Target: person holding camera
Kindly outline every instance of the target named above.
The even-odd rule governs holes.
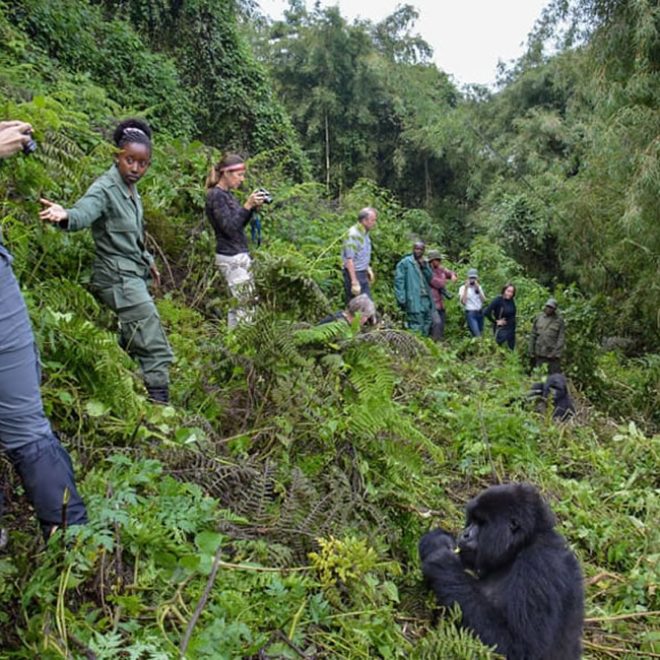
[[[466,281],[459,289],[459,299],[465,310],[466,321],[470,332],[474,337],[480,337],[483,332],[484,321],[483,312],[483,304],[487,300],[479,281],[477,269],[469,269]]]
[[[438,250],[430,250],[428,254],[428,261],[431,267],[432,273],[432,277],[429,284],[435,309],[432,315],[431,338],[436,341],[440,341],[444,338],[445,320],[445,313],[444,298],[449,299],[451,296],[446,289],[447,281],[455,282],[457,279],[456,273],[443,267],[442,264],[442,256]]]
[[[148,396],[154,403],[169,403],[169,368],[173,355],[149,289],[151,283],[160,284],[160,275],[153,258],[146,248],[143,209],[136,185],[149,168],[152,154],[151,129],[147,123],[138,119],[129,119],[119,123],[112,136],[118,151],[113,166],[96,180],[81,199],[70,210],[46,199],[40,200],[45,208],[40,213],[41,219],[58,225],[62,229],[73,232],[90,227],[95,245],[95,254],[90,285],[94,294],[118,315],[121,346],[140,364]]]
[[[272,202],[272,198],[268,191],[260,189],[251,193],[242,206],[232,192],[243,184],[246,173],[246,166],[243,158],[235,154],[228,154],[213,166],[206,180],[207,195],[205,211],[216,235],[216,250],[215,263],[225,279],[232,295],[239,304],[228,312],[228,327],[235,328],[239,322],[250,321],[252,316],[250,308],[254,303],[255,291],[245,228],[262,205]]]
[[[515,350],[516,318],[516,310],[515,299],[516,289],[513,284],[507,283],[502,289],[501,294],[494,299],[487,307],[484,311],[484,315],[492,324],[495,339],[498,346],[506,343],[511,350]]]
[[[347,303],[354,297],[364,293],[371,298],[370,286],[374,279],[374,275],[370,266],[371,252],[371,241],[369,233],[375,226],[377,221],[377,211],[371,207],[365,207],[358,214],[358,222],[350,228],[342,249],[343,275],[345,298]]]
[[[44,411],[40,391],[40,368],[38,354],[27,309],[12,269],[12,257],[4,246],[0,234],[0,447],[19,474],[27,497],[34,509],[45,539],[60,525],[80,525],[88,522],[85,506],[77,490],[70,457],[53,431]],[[32,140],[30,124],[19,121],[0,122],[0,158],[6,158],[22,150],[27,155],[36,149],[36,143]],[[0,548],[7,544],[7,534],[0,528]],[[2,512],[2,496],[0,492],[0,515]]]
[[[7,158],[22,150],[26,156],[36,150],[36,144],[32,138],[32,129],[31,124],[17,120],[0,121],[0,158]]]

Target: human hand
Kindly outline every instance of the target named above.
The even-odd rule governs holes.
[[[31,137],[32,126],[28,123],[16,120],[0,122],[0,158],[6,158],[20,151],[29,141]]]
[[[42,220],[58,224],[63,221],[68,219],[68,212],[62,206],[51,201],[45,198],[41,198],[39,201],[45,208],[39,212],[39,216]]]
[[[497,319],[496,321],[496,325],[499,326],[505,326],[507,323],[506,319]]]
[[[372,283],[375,281],[375,275],[372,269],[369,267],[367,270],[367,277],[369,282]]]
[[[353,281],[351,285],[351,292],[353,296],[355,296],[360,295],[361,291],[361,286],[359,282],[357,281]]]
[[[267,195],[266,191],[260,190],[256,190],[252,192],[246,201],[245,207],[249,209],[258,209],[265,203],[265,199]]]
[[[150,265],[150,273],[154,283],[157,287],[159,287],[161,283],[161,276],[159,271],[155,263],[155,262]]]

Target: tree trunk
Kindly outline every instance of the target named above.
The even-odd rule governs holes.
[[[328,115],[326,111],[325,116],[325,150],[326,172],[326,188],[329,192],[330,188],[330,155],[329,132],[329,126]]]

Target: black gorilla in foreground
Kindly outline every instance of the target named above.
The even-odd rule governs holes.
[[[579,564],[563,538],[554,529],[554,515],[537,490],[529,484],[511,484],[490,487],[469,502],[466,508],[467,525],[458,538],[458,548],[452,535],[439,528],[426,534],[420,539],[419,550],[423,573],[441,605],[450,606],[457,602],[462,612],[462,623],[509,660],[571,660],[580,658],[583,617],[583,581]],[[466,568],[474,572],[476,576],[466,572]]]

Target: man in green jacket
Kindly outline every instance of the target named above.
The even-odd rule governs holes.
[[[549,374],[561,373],[560,361],[565,343],[565,324],[563,319],[557,312],[557,302],[553,297],[546,302],[543,312],[534,320],[529,345],[529,352],[535,367],[547,364]]]
[[[433,304],[429,284],[432,278],[432,270],[424,258],[425,244],[418,240],[413,246],[413,252],[400,260],[396,267],[394,285],[397,302],[399,306],[407,315],[406,327],[425,336],[429,336],[431,331]]]

